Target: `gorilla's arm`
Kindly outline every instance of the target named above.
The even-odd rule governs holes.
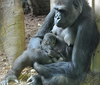
[[[39,37],[43,37],[46,33],[50,32],[54,25],[54,19],[55,13],[54,9],[52,9],[45,19],[44,23],[43,24],[40,28],[36,35],[35,36]]]
[[[45,65],[44,66],[37,63],[34,64],[34,67],[38,73],[46,78],[48,78],[52,77],[56,75],[64,75],[71,78],[76,79],[80,78],[84,78],[84,77],[88,71],[90,66],[91,58],[91,57],[95,50],[99,42],[99,34],[95,23],[93,20],[89,19],[86,20],[86,19],[87,18],[83,19],[80,23],[78,27],[78,30],[76,38],[74,47],[73,48],[72,57],[72,61],[70,62],[61,62]]]

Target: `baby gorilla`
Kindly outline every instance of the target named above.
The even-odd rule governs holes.
[[[36,62],[40,63],[41,64],[48,64],[53,62],[54,63],[61,61],[65,60],[63,61],[68,61],[72,58],[70,56],[69,58],[64,56],[69,56],[71,54],[72,50],[73,49],[69,49],[70,53],[69,51],[67,55],[66,51],[66,47],[68,47],[66,43],[64,43],[64,41],[60,39],[61,38],[57,36],[52,33],[47,33],[46,35],[45,33],[43,40],[41,40],[41,46],[39,46],[39,47],[29,51],[29,53],[32,58],[31,58],[33,63]],[[69,48],[71,48],[70,46]]]
[[[30,51],[32,52],[29,54],[32,54],[32,59],[33,63],[36,62],[40,63],[41,64],[48,64],[53,62],[54,63],[59,61],[63,61],[63,58],[61,57],[61,53],[57,51],[56,50],[58,49],[54,50],[54,48],[58,48],[56,47],[58,46],[54,46],[56,45],[56,40],[57,40],[55,35],[52,34],[52,33],[49,33],[45,34],[45,35],[42,41],[41,42],[41,46]],[[58,47],[59,48],[59,45]]]
[[[65,60],[63,61],[70,61],[71,57],[70,57],[72,52],[72,48],[71,47],[67,48],[70,50],[68,51],[70,52],[66,53],[66,47],[68,47],[68,46],[61,38],[57,36],[52,33],[49,33],[45,34],[45,35],[42,41],[41,45],[42,49],[46,51],[48,54],[49,52],[49,55],[53,62],[57,62]],[[53,56],[50,56],[51,55]]]

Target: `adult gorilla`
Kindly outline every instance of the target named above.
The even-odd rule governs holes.
[[[27,50],[16,60],[11,69],[6,76],[2,82],[2,85],[6,85],[8,81],[12,79],[16,81],[17,78],[24,67],[28,66],[32,66],[32,62],[34,65],[35,70],[39,73],[39,75],[35,75],[28,80],[32,79],[32,85],[73,85],[77,84],[84,79],[86,75],[89,70],[90,65],[91,61],[91,57],[96,49],[99,42],[99,32],[98,32],[94,17],[91,9],[86,1],[87,0],[55,0],[54,7],[51,11],[46,18],[44,23],[35,36],[31,39]],[[64,62],[66,61],[55,63],[42,65],[37,63],[38,62],[34,63],[33,51],[38,47],[40,47],[41,44],[40,44],[42,40],[44,35],[52,30],[52,28],[56,30],[53,31],[56,31],[56,35],[62,38],[68,45],[68,47],[73,47],[72,53],[71,58],[72,56],[72,60],[68,62]],[[59,32],[57,32],[61,29],[59,28],[63,29]],[[68,52],[67,47],[66,48],[66,52]],[[71,41],[70,39],[71,37]]]

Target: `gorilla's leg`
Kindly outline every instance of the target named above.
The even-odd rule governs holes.
[[[59,63],[54,63],[45,65],[37,64],[39,63],[34,63],[34,67],[37,72],[39,73],[39,75],[43,76],[42,79],[42,81],[43,85],[78,85],[80,81],[82,81],[85,77],[87,72],[86,71],[82,74],[81,75],[81,76],[76,74],[77,72],[75,67],[75,69],[71,67],[74,65],[69,62],[57,62]],[[56,82],[52,80],[54,80],[55,78]],[[60,82],[61,79],[63,82]],[[57,83],[58,82],[60,83]]]
[[[45,79],[43,76],[42,79],[43,85],[76,85],[76,80],[69,78],[63,75],[57,75],[53,77],[48,79],[49,78]]]
[[[7,74],[1,83],[3,85],[7,85],[10,80],[12,80],[18,83],[17,77],[18,78],[21,72],[24,68],[28,66],[32,66],[32,62],[29,56],[28,55],[28,51],[24,51],[24,53],[16,59],[12,67]]]
[[[40,43],[41,39],[39,38],[32,38],[30,41],[29,45],[27,50],[23,52],[23,54],[16,59],[12,67],[7,74],[3,80],[2,79],[1,85],[8,85],[8,82],[11,80],[13,80],[18,83],[17,77],[18,78],[21,72],[24,68],[28,66],[32,66],[33,62],[32,61],[32,54],[31,56],[32,53],[30,53],[32,50],[40,46]],[[34,55],[35,54],[33,54],[33,55]]]
[[[49,58],[47,53],[44,51],[38,48],[36,48],[34,49],[28,50],[23,53],[22,55],[17,58],[13,65],[11,69],[8,73],[4,79],[5,80],[1,83],[4,83],[5,81],[5,83],[10,80],[15,80],[13,81],[17,80],[17,79],[19,76],[21,72],[24,68],[28,66],[32,66],[33,63],[36,62],[43,64],[47,64],[52,63],[52,62],[51,58]]]
[[[77,81],[76,80],[69,78],[63,75],[57,75],[48,79],[49,78],[44,79],[46,78],[39,76],[41,75],[33,75],[35,76],[31,76],[27,81],[28,83],[26,84],[31,85],[79,85],[75,83],[77,83]]]

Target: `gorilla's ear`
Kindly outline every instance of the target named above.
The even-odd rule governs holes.
[[[79,5],[78,0],[74,0],[73,3],[74,7],[77,9]]]
[[[79,11],[80,14],[82,11],[82,9],[83,5],[82,0],[74,0],[73,3],[74,6],[77,11]]]

